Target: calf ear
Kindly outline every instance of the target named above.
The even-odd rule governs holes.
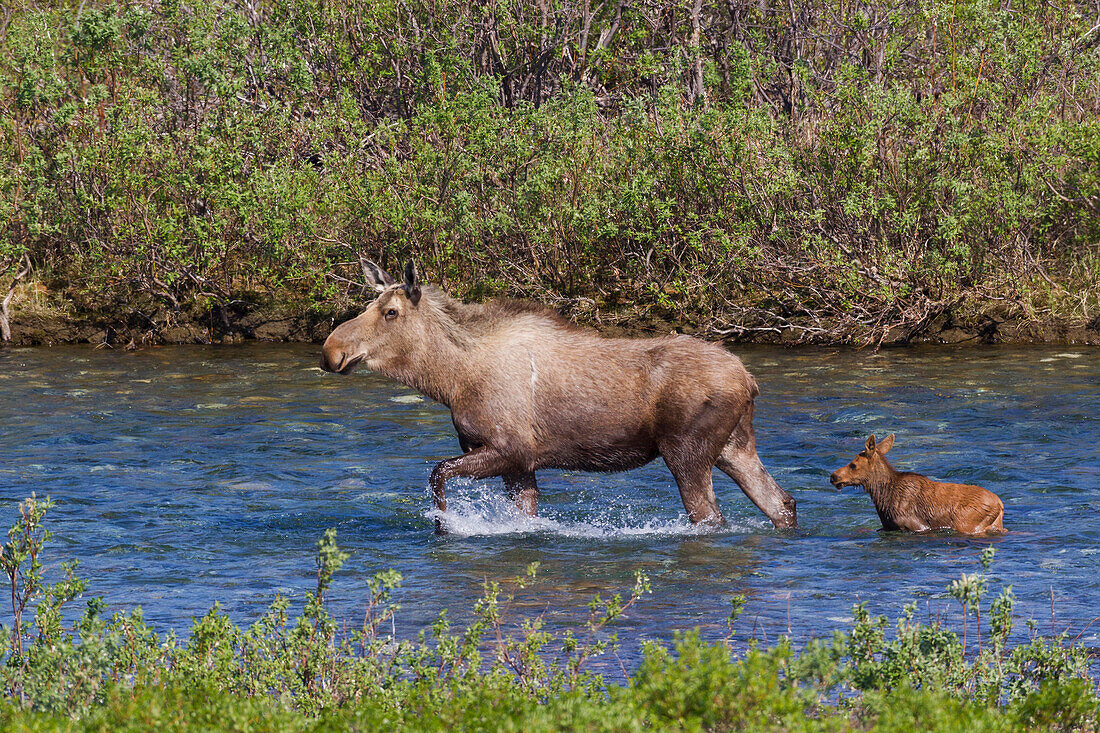
[[[412,304],[417,305],[421,295],[421,290],[419,283],[418,274],[414,262],[410,260],[406,264],[404,273],[405,279],[403,286],[404,291]]]
[[[878,450],[879,453],[884,455],[889,452],[892,447],[894,443],[895,434],[891,434],[882,440],[879,445]]]
[[[869,455],[870,454],[874,453],[876,446],[876,440],[874,435],[870,435],[867,439],[865,443],[865,448]]]
[[[385,271],[373,262],[361,257],[360,261],[365,283],[364,290],[369,287],[374,288],[377,292],[382,292],[395,283],[395,280]]]

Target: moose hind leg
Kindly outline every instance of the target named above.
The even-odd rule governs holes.
[[[776,483],[764,467],[757,454],[753,445],[738,447],[730,443],[723,452],[717,463],[717,467],[732,478],[755,505],[768,516],[776,528],[793,528],[797,526],[797,515],[795,500]]]
[[[504,474],[503,478],[509,498],[513,501],[520,510],[530,516],[535,516],[537,511],[538,489],[534,472]]]
[[[677,454],[664,454],[664,459],[677,483],[684,506],[689,518],[692,523],[706,522],[720,525],[725,521],[718,506],[712,483],[712,464],[683,457]]]

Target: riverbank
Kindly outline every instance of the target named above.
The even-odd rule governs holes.
[[[1032,317],[1000,307],[959,306],[936,313],[911,324],[897,325],[882,332],[805,318],[746,325],[713,317],[672,313],[666,309],[641,306],[599,310],[586,303],[558,304],[559,309],[578,323],[595,328],[607,336],[643,337],[678,332],[731,344],[834,345],[869,347],[938,344],[952,345],[1031,344],[1100,345],[1100,316],[1089,322]],[[337,323],[356,315],[367,301],[339,309],[323,304],[297,307],[235,303],[230,307],[174,313],[160,308],[150,311],[73,313],[32,305],[16,308],[11,320],[13,346],[85,344],[112,348],[175,344],[231,344],[249,340],[279,342],[322,342]]]

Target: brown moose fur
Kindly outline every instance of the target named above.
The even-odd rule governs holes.
[[[433,286],[421,286],[411,262],[406,267],[405,282],[400,284],[369,262],[364,266],[381,295],[359,316],[338,326],[323,344],[322,368],[347,375],[358,363],[412,387],[449,407],[464,455],[439,462],[429,478],[437,508],[445,511],[445,480],[461,475],[478,479],[501,475],[511,496],[526,513],[536,514],[538,490],[534,471],[546,468],[605,471],[628,470],[662,456],[677,481],[684,506],[692,522],[722,522],[710,475],[715,465],[730,476],[777,527],[796,527],[796,503],[769,475],[757,456],[752,421],[757,384],[738,359],[720,346],[683,336],[638,339],[608,338],[574,325],[541,306],[515,301],[465,304]]]
[[[835,487],[854,485],[863,486],[870,496],[884,529],[918,532],[946,529],[965,534],[987,534],[1003,532],[1003,504],[997,495],[979,486],[938,482],[917,473],[896,471],[884,457],[895,442],[893,433],[877,444],[873,435],[867,439],[864,450],[855,457],[852,462],[834,472],[829,479]]]

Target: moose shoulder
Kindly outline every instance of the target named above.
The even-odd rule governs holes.
[[[661,455],[675,478],[691,522],[722,522],[710,477],[714,465],[729,475],[777,527],[796,527],[795,502],[769,475],[757,456],[752,421],[757,385],[740,360],[719,346],[683,336],[638,339],[606,338],[570,323],[545,308],[520,301],[462,304],[434,286],[421,284],[411,261],[400,284],[371,262],[364,266],[380,295],[361,315],[338,326],[324,343],[321,365],[326,370],[347,375],[359,364],[412,387],[449,407],[464,455],[439,462],[429,478],[437,508],[446,510],[445,481],[452,477],[502,477],[510,496],[530,515],[536,512],[538,491],[534,471],[545,468],[614,471],[636,468]]]

